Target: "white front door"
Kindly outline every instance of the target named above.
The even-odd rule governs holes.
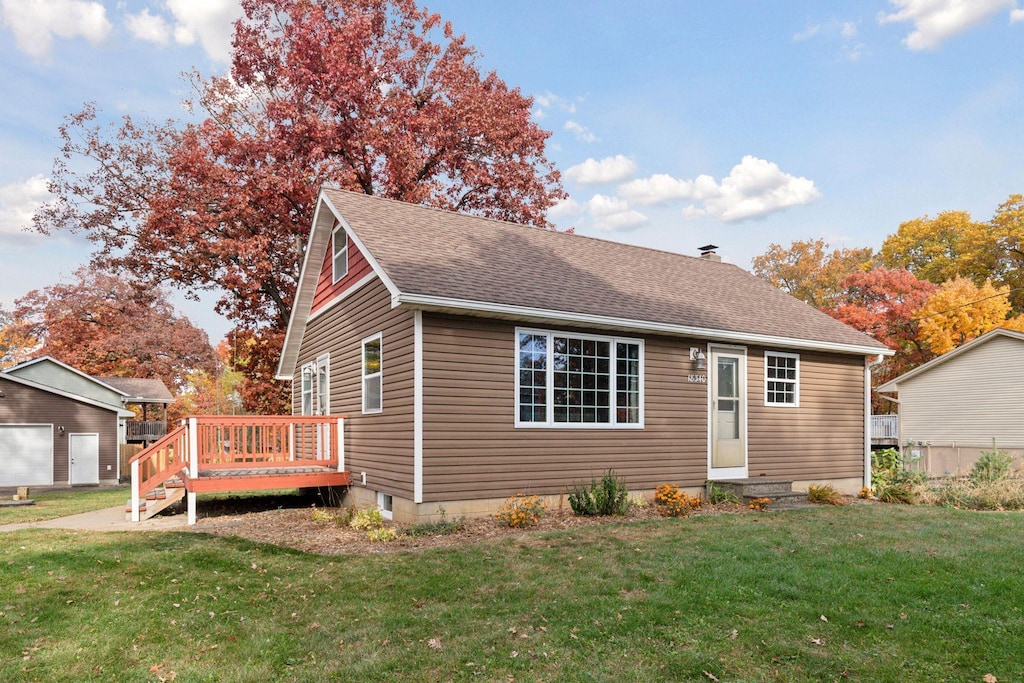
[[[99,434],[69,434],[70,468],[70,484],[99,484]]]
[[[744,478],[748,476],[747,459],[746,418],[746,352],[744,348],[726,347],[711,347],[709,363],[710,439],[708,479]]]

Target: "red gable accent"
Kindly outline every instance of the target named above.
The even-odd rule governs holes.
[[[372,268],[365,257],[350,238],[348,238],[348,273],[336,283],[332,283],[332,250],[329,244],[321,269],[311,307],[311,314],[323,308],[337,296],[341,294],[372,271]],[[337,227],[336,221],[333,227]]]

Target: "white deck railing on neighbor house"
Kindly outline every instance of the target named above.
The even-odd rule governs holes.
[[[899,417],[896,413],[886,415],[871,415],[871,438],[872,442],[891,442],[894,444],[898,443],[899,435]]]

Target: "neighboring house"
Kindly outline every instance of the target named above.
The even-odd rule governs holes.
[[[97,380],[120,391],[124,396],[125,407],[138,406],[142,411],[141,420],[129,420],[126,425],[125,442],[130,443],[139,442],[148,443],[159,439],[167,433],[167,407],[175,400],[165,384],[158,378],[96,377]],[[156,406],[160,406],[160,411],[156,411]]]
[[[133,414],[122,407],[98,400],[89,394],[98,393],[101,387],[81,384],[82,394],[47,385],[16,373],[12,370],[0,373],[0,486],[46,486],[58,484],[81,484],[116,483],[118,479],[118,445],[119,421]]]
[[[845,492],[857,492],[868,480],[869,357],[891,353],[883,345],[708,253],[699,258],[496,221],[327,188],[320,193],[278,372],[280,378],[292,381],[295,413],[345,415],[345,466],[352,474],[351,503],[376,504],[399,521],[431,518],[443,508],[450,514],[492,513],[505,498],[520,491],[558,497],[574,482],[588,481],[612,467],[634,492],[649,492],[664,481],[695,488],[709,480],[767,476],[793,479],[796,486],[829,481]]]
[[[896,393],[899,407],[899,442],[905,455],[933,475],[960,474],[968,472],[981,453],[997,447],[1014,455],[1019,463],[1024,451],[1024,333],[1003,329],[996,329],[878,387],[879,393]]]

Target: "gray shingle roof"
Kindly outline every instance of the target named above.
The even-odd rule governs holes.
[[[496,304],[652,323],[652,328],[669,325],[809,341],[887,351],[886,346],[783,292],[735,265],[578,235],[538,229],[324,187],[323,195],[331,202],[397,289],[404,295]]]
[[[112,377],[97,377],[98,380],[126,394],[125,402],[132,403],[169,403],[175,400],[169,390],[159,378],[134,378]]]

